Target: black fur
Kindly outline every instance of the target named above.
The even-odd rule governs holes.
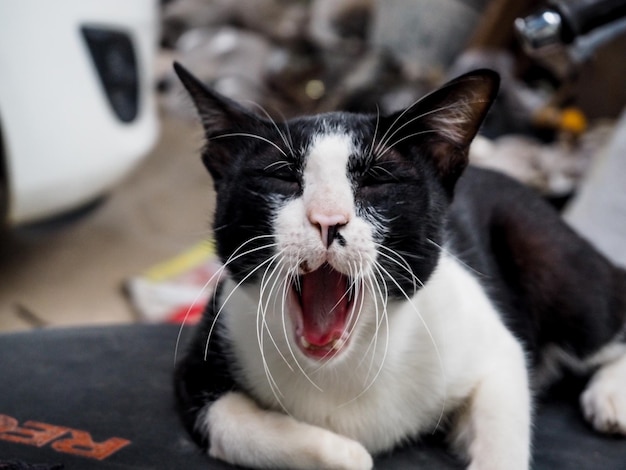
[[[211,341],[206,341],[214,324],[217,313],[214,302],[208,302],[203,317],[188,350],[186,359],[178,363],[175,373],[174,382],[178,408],[183,424],[195,441],[203,447],[207,447],[206,436],[198,432],[196,425],[198,414],[206,404],[214,401],[226,392],[237,390],[237,386],[233,379],[231,357],[228,344],[224,340],[219,331],[211,337]],[[219,295],[220,287],[215,294]]]
[[[553,207],[528,188],[505,176],[491,171],[469,168],[457,184],[455,199],[450,209],[447,232],[455,254],[473,268],[505,316],[508,325],[524,343],[535,364],[539,362],[543,348],[550,344],[557,345],[580,359],[585,358],[616,337],[626,320],[626,273],[613,265],[567,225]]]

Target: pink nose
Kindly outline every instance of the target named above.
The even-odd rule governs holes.
[[[337,236],[338,230],[340,227],[346,225],[348,221],[347,216],[340,214],[331,214],[316,212],[311,212],[308,216],[310,222],[319,229],[322,242],[326,244],[326,247],[329,247]]]

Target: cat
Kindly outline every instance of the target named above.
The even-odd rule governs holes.
[[[192,436],[214,457],[233,464],[257,468],[331,469],[371,469],[374,455],[437,429],[445,429],[452,449],[466,460],[471,470],[529,469],[533,396],[567,368],[594,374],[580,399],[584,415],[598,431],[626,435],[626,272],[615,267],[561,221],[559,214],[529,189],[500,174],[468,166],[468,149],[497,93],[500,78],[494,71],[476,70],[451,81],[404,110],[386,116],[336,112],[276,122],[210,90],[178,63],[174,68],[196,106],[207,138],[201,159],[213,178],[217,196],[214,231],[218,253],[223,263],[219,285],[185,355],[176,365],[175,384],[181,417]]]

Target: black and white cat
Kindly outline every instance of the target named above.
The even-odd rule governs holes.
[[[498,75],[482,69],[449,82],[408,109],[389,116],[330,113],[278,123],[255,114],[208,89],[178,64],[176,70],[199,111],[208,141],[202,159],[213,178],[218,197],[214,228],[219,255],[226,268],[186,357],[177,366],[176,385],[181,413],[190,432],[216,458],[253,468],[370,469],[373,455],[436,428],[447,429],[452,447],[467,459],[472,470],[529,468],[533,389],[547,384],[565,366],[594,374],[580,401],[585,415],[598,431],[626,434],[626,273],[614,267],[567,227],[552,209],[528,189],[496,173],[468,168],[468,148],[498,90]]]

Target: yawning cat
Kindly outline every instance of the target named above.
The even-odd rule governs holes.
[[[174,67],[192,97],[208,138],[202,159],[212,176],[218,197],[214,229],[218,252],[224,266],[216,294],[208,304],[194,341],[177,368],[176,385],[181,412],[188,429],[212,456],[236,464],[258,468],[339,469],[370,469],[373,455],[440,427],[448,432],[452,447],[469,462],[470,469],[528,469],[533,390],[551,381],[565,365],[594,374],[580,401],[586,418],[600,431],[626,434],[626,273],[614,267],[563,223],[556,212],[526,188],[496,173],[468,167],[468,148],[496,94],[499,80],[496,74],[483,69],[454,79],[407,109],[389,116],[332,113],[280,122],[253,113],[205,87],[180,65]]]

